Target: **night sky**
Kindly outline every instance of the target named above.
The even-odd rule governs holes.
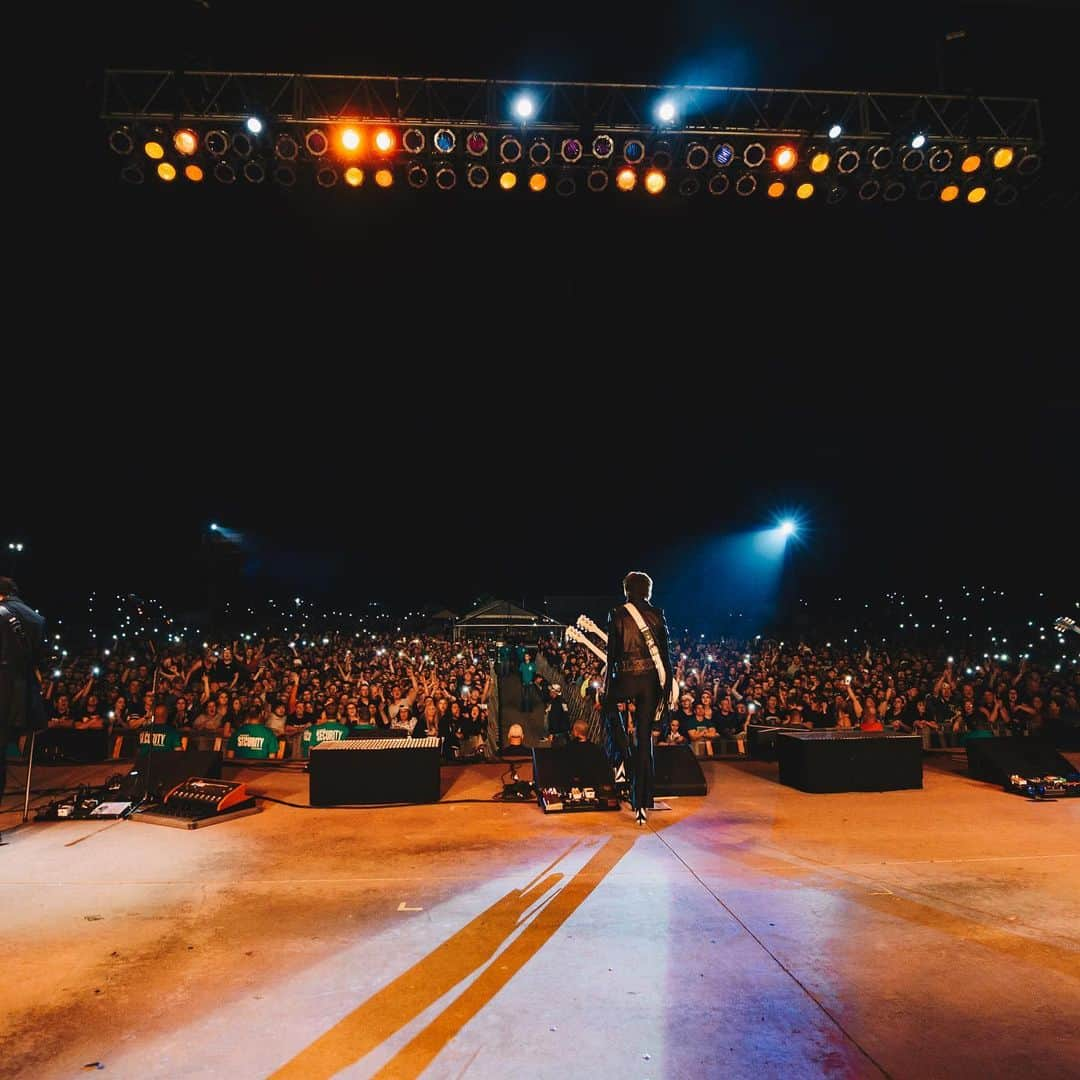
[[[1043,195],[1075,189],[1069,4],[792,5],[658,4],[643,16],[628,5],[297,5],[288,18],[256,3],[157,5],[98,5],[83,15],[82,180],[59,191],[26,267],[32,295],[47,299],[29,351],[4,373],[5,463],[0,536],[29,544],[18,571],[31,600],[58,609],[93,588],[131,590],[182,605],[201,588],[204,529],[216,520],[244,535],[236,577],[267,593],[446,603],[462,609],[483,592],[536,602],[551,593],[611,593],[628,567],[656,568],[796,508],[808,526],[784,573],[802,596],[852,582],[870,588],[949,583],[968,576],[1076,593],[1078,391],[1070,255],[1076,212],[1039,205],[946,214],[937,206],[810,208],[751,200],[594,202],[585,197],[502,203],[458,194],[358,193],[121,185],[97,116],[102,66],[163,66],[854,88],[934,90],[934,39],[959,27],[969,36],[949,49],[947,89],[1041,96],[1049,148]]]

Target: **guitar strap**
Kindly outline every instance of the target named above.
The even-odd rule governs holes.
[[[652,631],[635,605],[631,603],[625,603],[625,608],[632,618],[642,634],[659,677],[662,689],[669,677],[669,672],[663,661]],[[674,708],[676,691],[675,679],[671,676],[669,690],[669,696],[672,700],[671,707]],[[662,718],[664,702],[661,697],[657,715],[658,719]]]

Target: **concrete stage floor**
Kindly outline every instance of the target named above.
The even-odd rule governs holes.
[[[674,800],[641,831],[626,813],[543,816],[535,805],[457,804],[372,810],[294,809],[269,803],[262,814],[190,832],[122,821],[42,823],[16,829],[0,852],[4,1006],[0,1013],[0,1076],[72,1077],[97,1061],[109,1078],[154,1078],[491,1077],[576,1078],[817,1077],[1077,1077],[1080,1065],[1080,802],[1031,803],[937,766],[926,767],[924,791],[812,796],[779,785],[772,764],[707,762],[708,797]],[[500,767],[478,766],[444,771],[444,799],[489,798],[499,787]],[[306,802],[306,775],[236,769],[259,792]],[[34,784],[62,783],[62,769],[38,772]]]

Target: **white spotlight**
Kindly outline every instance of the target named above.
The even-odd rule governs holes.
[[[246,124],[247,129],[251,134],[256,135],[260,134],[263,129],[263,124],[259,118],[252,116],[247,119]]]
[[[784,537],[788,537],[794,534],[797,528],[796,523],[791,519],[784,519],[780,524],[779,528],[781,533]]]
[[[676,108],[674,102],[669,99],[664,99],[659,104],[657,110],[657,114],[660,121],[665,124],[670,124],[675,120],[676,114]]]
[[[215,523],[211,523],[209,527],[211,532],[215,532],[219,531],[219,526]]]
[[[911,148],[918,150],[925,146],[926,142],[926,138],[924,134],[918,132],[911,140]]]
[[[513,111],[518,118],[525,120],[531,117],[535,111],[535,105],[530,95],[522,93],[516,98],[513,105]]]
[[[837,139],[841,136],[843,130],[840,124],[833,124],[829,129],[828,134],[829,138],[834,140]]]

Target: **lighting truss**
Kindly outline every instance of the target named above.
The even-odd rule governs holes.
[[[472,181],[440,188],[510,190],[506,185],[477,180],[513,167],[523,174],[515,190],[614,191],[619,186],[594,180],[597,170],[656,169],[672,173],[668,194],[722,193],[729,186],[715,177],[730,173],[732,189],[743,172],[774,173],[772,153],[782,143],[790,143],[799,159],[787,188],[793,193],[804,179],[828,202],[837,183],[869,194],[871,177],[894,198],[928,199],[955,178],[963,196],[981,182],[1000,206],[1012,201],[1039,168],[1044,141],[1038,100],[1029,98],[800,89],[557,82],[507,82],[498,80],[207,71],[107,70],[100,118],[108,124],[108,146],[123,158],[124,179],[153,178],[157,163],[138,160],[150,136],[173,152],[172,132],[190,128],[201,138],[198,157],[211,175],[219,163],[241,175],[249,155],[233,160],[244,147],[266,167],[248,169],[248,177],[293,183],[305,165],[323,188],[329,172],[349,165],[333,154],[337,125],[390,126],[397,132],[393,150],[381,162],[403,181],[414,163],[453,170],[465,181],[473,164]],[[979,154],[986,166],[973,176],[959,173],[961,161]],[[540,169],[552,172],[551,185],[529,187],[527,172]],[[924,133],[927,143],[918,155],[904,153],[912,131]],[[657,123],[657,103],[673,101],[676,115],[671,123]],[[1009,169],[995,169],[993,153],[1005,146],[1013,156]],[[524,121],[513,107],[523,93],[533,102],[533,113]],[[828,168],[809,172],[811,155],[828,152]],[[757,166],[745,157],[748,148],[760,145],[766,153]],[[245,127],[252,117],[261,121],[262,134]],[[361,164],[374,175],[373,151]],[[512,162],[504,147],[521,147]],[[835,124],[841,129],[839,139],[828,136]],[[695,183],[680,182],[700,170]],[[284,145],[292,157],[275,151]]]

